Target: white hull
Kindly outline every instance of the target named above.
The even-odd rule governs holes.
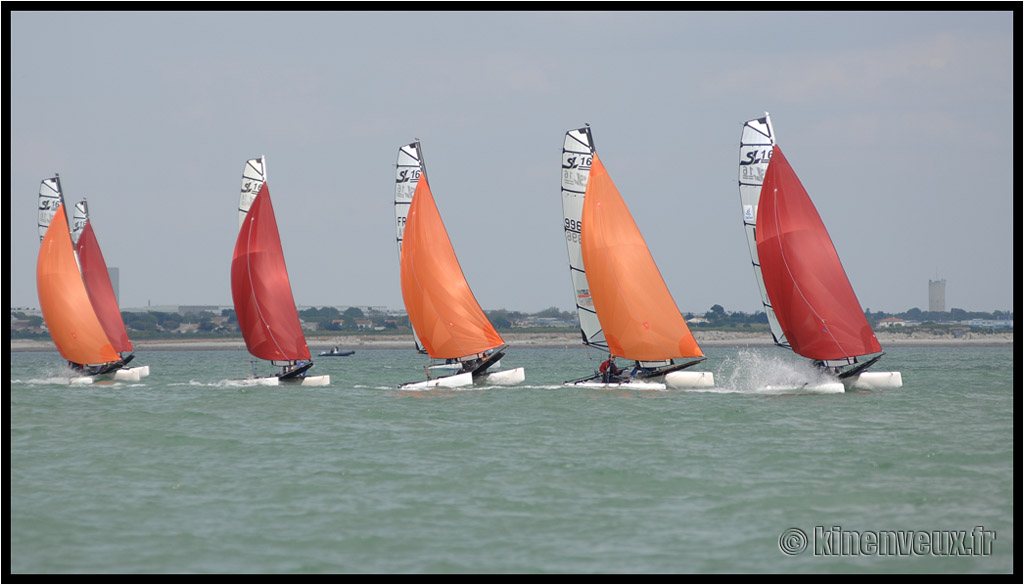
[[[859,390],[879,390],[894,389],[902,387],[902,377],[900,372],[862,372],[858,375],[845,379],[813,384],[795,385],[771,385],[763,387],[762,390],[768,392],[797,392],[820,393],[840,393]]]
[[[141,376],[139,368],[124,368],[115,371],[113,379],[116,381],[123,381],[136,382],[140,380]]]
[[[399,388],[406,389],[426,389],[439,387],[450,388],[473,385],[473,379],[471,373],[463,373],[454,375],[431,379],[419,382],[412,382],[400,385]]]
[[[622,389],[645,390],[667,390],[666,384],[657,382],[634,381],[630,381],[614,383],[607,383],[595,381],[582,381],[580,382],[565,382],[565,386],[605,389]]]
[[[149,375],[149,366],[143,366],[132,368],[123,368],[104,374],[96,376],[76,376],[69,379],[69,384],[76,385],[87,385],[96,382],[138,382],[141,378]]]
[[[326,386],[330,384],[330,375],[322,375],[320,376],[306,376],[302,378],[301,383],[302,386]]]
[[[669,388],[676,389],[709,388],[714,386],[714,376],[712,372],[692,371],[678,371],[667,373],[664,377],[665,385]]]
[[[482,385],[515,385],[525,381],[525,369],[520,367],[514,369],[490,373],[484,375],[477,378],[475,382]]]
[[[276,386],[281,385],[321,386],[326,386],[330,384],[330,375],[323,375],[321,376],[307,376],[296,378],[282,380],[276,376],[271,376],[255,378],[258,385]]]
[[[856,376],[843,380],[847,389],[877,390],[890,389],[894,389],[902,387],[902,377],[900,372],[862,372]]]

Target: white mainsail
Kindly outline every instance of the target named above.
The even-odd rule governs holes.
[[[53,178],[46,179],[41,182],[39,193],[38,206],[38,231],[41,243],[51,223],[52,219],[58,208],[62,203],[62,197],[59,179],[59,176],[55,174]]]
[[[592,161],[592,138],[589,126],[566,132],[563,145],[561,189],[563,213],[563,225],[568,253],[570,273],[579,320],[583,343],[607,350],[608,348],[591,296],[582,258],[581,241],[583,203]]]
[[[77,245],[82,232],[88,220],[88,216],[87,201],[83,199],[76,204],[73,213],[71,224],[71,235],[73,243]]]
[[[262,157],[247,160],[243,172],[240,196],[240,201],[238,210],[239,216],[239,227],[240,229],[252,204],[263,185],[266,181],[266,169],[264,157]]]
[[[423,172],[421,157],[417,142],[401,146],[398,151],[396,166],[396,175],[394,199],[396,238],[399,256],[401,260],[404,231],[410,206],[420,177]],[[414,329],[413,338],[417,351],[422,351],[422,345]]]
[[[777,344],[784,347],[790,347],[768,297],[758,256],[756,241],[756,217],[762,186],[775,142],[775,137],[768,113],[763,117],[750,120],[745,123],[742,130],[739,153],[739,175],[738,179],[744,227],[756,280],[758,285],[764,310],[767,316],[772,334]]]

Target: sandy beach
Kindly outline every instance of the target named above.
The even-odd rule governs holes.
[[[875,332],[879,342],[885,346],[1012,346],[1014,341],[1013,333],[966,333],[958,338],[948,335],[937,335],[920,332],[909,333],[899,332]],[[397,335],[349,335],[308,339],[309,348],[315,353],[337,346],[343,349],[391,349],[412,348],[412,341],[407,334]],[[184,339],[140,340],[133,341],[136,351],[182,350],[245,350],[245,344],[241,338],[218,339]],[[697,331],[693,333],[701,346],[772,346],[773,342],[769,333],[750,333],[730,331]],[[581,344],[579,335],[572,333],[502,333],[503,337],[510,347],[562,348]],[[33,340],[11,339],[10,351],[45,351],[55,349],[50,340]]]

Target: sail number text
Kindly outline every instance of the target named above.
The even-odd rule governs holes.
[[[417,182],[421,174],[421,170],[418,168],[414,169],[404,169],[398,172],[398,176],[396,179],[396,183],[413,182]]]
[[[576,244],[581,244],[582,240],[582,221],[568,218],[564,218],[564,227],[566,234],[567,241]]]

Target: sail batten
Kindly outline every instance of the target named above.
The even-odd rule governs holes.
[[[231,269],[232,295],[237,318],[249,352],[256,357],[272,361],[310,360],[310,354],[301,326],[288,275],[268,185],[266,184],[264,159],[247,160],[243,178],[239,211],[246,209],[236,242]],[[259,189],[252,194],[255,184]]]
[[[418,179],[412,192],[404,222],[399,226],[400,250],[400,276],[403,299],[411,325],[427,353],[434,359],[455,359],[482,353],[503,345],[504,341],[487,318],[471,290],[458,261],[429,186],[425,173],[417,172]],[[413,143],[416,160],[416,165],[423,164],[418,143]]]

